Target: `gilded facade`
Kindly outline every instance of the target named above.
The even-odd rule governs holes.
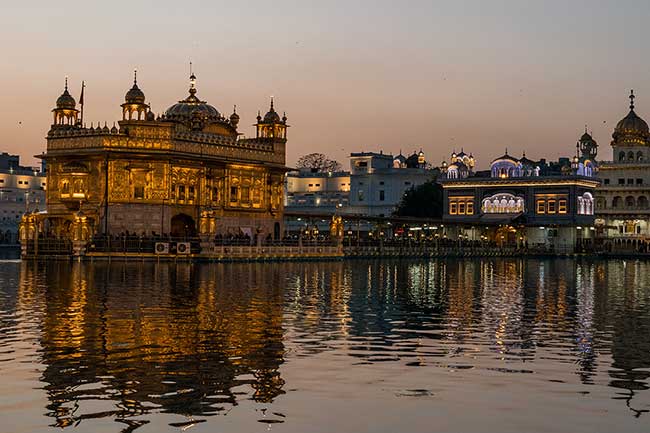
[[[228,118],[197,96],[196,78],[192,73],[188,96],[157,116],[151,110],[135,77],[132,87],[126,94],[122,109],[122,120],[110,127],[106,124],[87,127],[82,124],[76,102],[66,87],[53,109],[53,124],[47,136],[47,152],[40,156],[47,162],[47,213],[30,216],[42,234],[59,238],[72,239],[75,223],[82,223],[84,230],[78,231],[89,235],[114,235],[127,232],[150,235],[168,234],[177,237],[247,234],[280,237],[283,230],[283,183],[284,179],[287,120],[275,111],[273,99],[269,110],[263,118],[258,112],[255,138],[243,138],[238,129],[240,118],[235,109]]]

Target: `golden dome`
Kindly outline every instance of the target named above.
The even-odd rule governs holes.
[[[216,122],[222,120],[222,116],[216,108],[204,101],[201,101],[196,95],[196,90],[195,86],[196,78],[193,73],[190,77],[190,84],[189,95],[186,99],[182,100],[168,108],[164,113],[165,119],[180,121],[182,122],[191,120],[193,116],[197,116],[209,122]]]
[[[281,123],[281,120],[279,115],[274,109],[274,101],[272,96],[271,101],[270,110],[266,113],[263,119],[264,124],[265,123]]]
[[[650,136],[650,129],[646,121],[637,115],[634,110],[634,95],[632,90],[629,97],[630,99],[630,112],[622,119],[618,122],[614,130],[613,137],[615,141],[632,142],[643,144],[645,144]]]
[[[68,85],[67,78],[66,76],[64,92],[59,96],[56,102],[56,107],[59,109],[69,109],[73,110],[76,109],[76,102],[74,98],[69,94],[68,89]]]

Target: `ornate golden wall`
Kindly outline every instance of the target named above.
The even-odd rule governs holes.
[[[237,234],[242,226],[265,235],[278,230],[273,226],[282,220],[285,139],[243,139],[201,131],[190,131],[172,123],[127,121],[120,123],[120,131],[97,131],[83,129],[52,134],[48,138],[48,153],[42,157],[48,162],[48,217],[52,227],[68,224],[79,210],[88,217],[96,233],[108,232],[114,234],[122,232],[169,233],[172,229],[172,218],[182,213],[192,219],[198,232],[203,234],[228,233]]]

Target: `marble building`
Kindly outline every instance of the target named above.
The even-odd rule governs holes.
[[[650,133],[647,122],[636,113],[634,101],[635,97],[632,91],[629,96],[630,100],[629,113],[617,123],[612,135],[612,160],[599,163],[598,176],[601,180],[601,185],[596,192],[596,225],[599,236],[616,245],[637,246],[650,238]]]

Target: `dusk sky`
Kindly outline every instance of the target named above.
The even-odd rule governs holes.
[[[291,126],[288,136],[288,165],[307,152],[322,152],[348,165],[347,156],[356,151],[412,152],[421,148],[435,166],[454,149],[474,153],[481,169],[507,148],[512,155],[554,159],[572,154],[586,123],[600,145],[600,159],[612,159],[609,144],[614,124],[627,113],[629,89],[635,89],[638,114],[650,121],[650,58],[648,54],[650,2],[646,1],[379,1],[174,1],[46,2],[41,0],[3,3],[0,21],[2,102],[0,109],[0,150],[21,155],[27,164],[34,162],[32,156],[45,150],[45,135],[52,121],[51,112],[68,74],[71,92],[78,101],[81,79],[86,81],[85,123],[112,122],[121,119],[120,105],[132,83],[133,68],[138,68],[138,82],[156,114],[187,95],[190,58],[194,62],[199,97],[229,116],[235,103],[241,116],[240,131],[251,136],[258,108],[265,114],[270,94],[276,97],[276,109],[286,112]]]

